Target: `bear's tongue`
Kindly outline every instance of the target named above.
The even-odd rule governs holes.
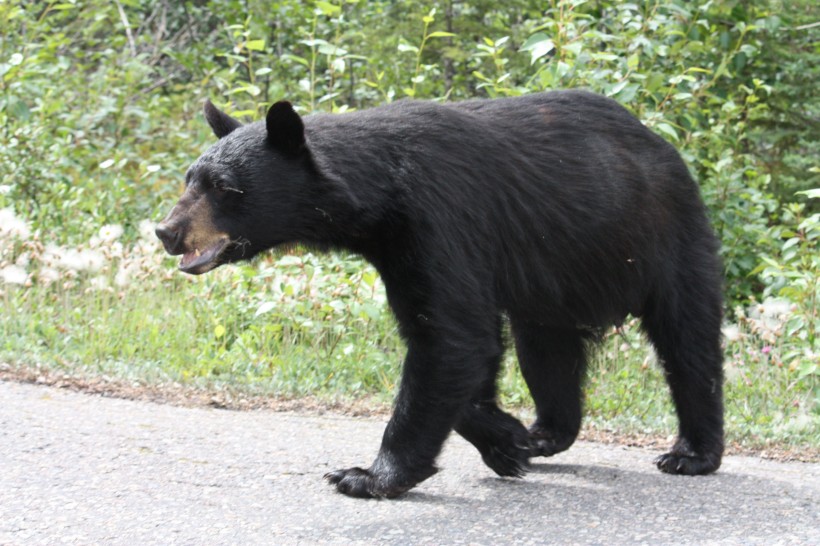
[[[225,245],[225,241],[220,241],[202,250],[198,249],[183,254],[178,267],[185,272],[195,272],[197,269],[209,264],[217,258],[222,249]]]

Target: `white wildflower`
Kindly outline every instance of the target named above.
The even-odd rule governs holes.
[[[130,281],[130,274],[128,268],[123,267],[118,270],[115,276],[114,281],[115,285],[120,287],[124,287],[128,285]]]
[[[11,192],[12,186],[10,185],[0,185],[0,195],[7,195]]]
[[[39,282],[47,285],[55,282],[60,279],[60,275],[57,270],[49,267],[44,267],[39,269],[37,277]]]
[[[63,251],[62,247],[50,243],[46,245],[40,260],[46,267],[54,267],[58,265],[61,260],[62,253]]]
[[[161,249],[159,240],[155,237],[152,239],[140,239],[132,246],[131,251],[135,259],[141,259],[147,262],[155,262],[157,257],[163,258],[163,253],[159,252]]]
[[[763,301],[760,308],[761,315],[765,318],[787,318],[791,313],[791,304],[789,300],[781,298],[768,298]]]
[[[125,287],[130,284],[132,279],[139,271],[139,263],[135,262],[131,262],[120,267],[115,276],[114,281],[115,284],[120,287]]]
[[[90,249],[81,250],[53,245],[47,245],[44,252],[42,262],[47,266],[51,266],[78,272],[86,271],[94,273],[100,270],[103,266],[105,262],[105,258],[103,254],[96,250]]]
[[[98,236],[102,241],[107,242],[111,242],[119,238],[123,234],[123,230],[122,226],[115,224],[109,224],[101,227],[99,231]]]
[[[156,238],[155,231],[156,224],[152,221],[148,219],[145,219],[140,222],[138,226],[138,231],[142,239],[153,242]]]
[[[89,280],[89,284],[92,289],[97,290],[101,290],[107,288],[109,285],[108,279],[103,276],[97,276]]]
[[[110,246],[108,250],[110,256],[114,258],[122,258],[124,255],[124,249],[123,245],[118,241],[114,241]]]
[[[102,268],[105,262],[105,257],[99,252],[92,250],[82,250],[77,252],[78,261],[82,267],[76,270],[80,271],[97,272]]]
[[[724,363],[724,374],[727,382],[732,382],[736,381],[742,377],[742,373],[735,360],[731,360],[727,359]]]
[[[85,267],[86,263],[82,258],[80,251],[70,248],[64,248],[59,260],[58,265],[65,269],[76,271],[82,271]]]
[[[722,332],[724,337],[727,341],[732,342],[739,340],[741,337],[741,333],[739,327],[735,324],[727,324],[722,328]]]
[[[27,223],[23,220],[17,217],[11,208],[0,209],[0,238],[10,238],[27,239],[30,235],[30,229]]]
[[[24,269],[16,265],[8,265],[0,270],[0,280],[8,284],[23,284],[27,281],[28,275]]]
[[[790,300],[781,298],[767,298],[760,304],[751,307],[748,311],[748,316],[756,321],[761,328],[774,332],[783,326],[788,320],[792,313]]]

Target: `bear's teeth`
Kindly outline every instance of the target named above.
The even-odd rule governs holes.
[[[195,256],[199,257],[201,254],[200,250],[198,249],[199,248],[195,249]]]

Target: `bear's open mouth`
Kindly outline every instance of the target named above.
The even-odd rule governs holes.
[[[220,239],[203,249],[195,248],[194,250],[184,253],[179,263],[179,269],[185,273],[194,274],[202,274],[214,268],[219,264],[218,260],[227,247],[230,241],[228,237]]]

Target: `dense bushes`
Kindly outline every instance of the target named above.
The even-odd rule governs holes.
[[[813,1],[620,2],[569,0],[370,1],[164,0],[10,0],[0,3],[0,332],[0,363],[126,378],[239,383],[281,395],[382,396],[394,388],[402,351],[376,273],[353,257],[277,256],[249,266],[224,268],[203,279],[178,275],[151,235],[151,223],[179,193],[186,166],[212,139],[199,113],[205,96],[248,119],[257,118],[269,103],[285,96],[303,111],[342,111],[409,97],[442,100],[513,95],[544,89],[584,86],[616,98],[682,151],[701,185],[722,242],[727,276],[726,414],[728,439],[758,446],[783,442],[815,454],[820,428],[818,308],[820,147],[818,11]],[[607,429],[671,433],[674,421],[653,356],[631,320],[623,330],[609,332],[589,374],[585,400],[589,422]],[[527,391],[512,365],[502,373],[502,395],[507,403],[527,406]]]
[[[199,116],[200,101],[209,96],[239,116],[255,119],[270,102],[285,96],[305,112],[358,108],[406,97],[452,100],[468,97],[515,95],[539,90],[583,86],[616,98],[682,151],[699,180],[724,247],[729,317],[743,321],[749,309],[765,298],[788,298],[785,353],[800,361],[816,361],[820,346],[818,338],[818,201],[804,191],[820,187],[820,96],[818,92],[820,12],[813,1],[622,2],[571,0],[372,1],[162,0],[75,0],[57,1],[11,0],[0,4],[0,204],[27,220],[35,234],[55,244],[83,244],[104,225],[123,225],[125,241],[138,241],[140,221],[156,217],[162,203],[178,192],[186,164],[211,140]],[[4,264],[18,259],[6,254]]]
[[[588,2],[577,0],[545,3],[532,1],[494,2],[314,2],[243,0],[171,2],[156,0],[53,2],[15,1],[0,6],[0,20],[7,31],[0,44],[2,146],[0,174],[12,201],[41,228],[68,226],[65,236],[91,233],[98,224],[116,221],[130,226],[153,213],[158,200],[175,191],[173,181],[205,138],[200,123],[190,123],[205,95],[227,102],[236,113],[253,117],[273,100],[286,96],[307,111],[358,108],[407,96],[443,99],[520,94],[542,89],[584,86],[616,98],[683,150],[701,182],[724,246],[730,300],[737,303],[761,294],[767,278],[749,274],[761,264],[760,255],[778,256],[779,232],[771,229],[786,222],[783,205],[806,200],[794,192],[820,186],[817,79],[816,10],[810,2],[789,3],[790,11],[774,2]]]

